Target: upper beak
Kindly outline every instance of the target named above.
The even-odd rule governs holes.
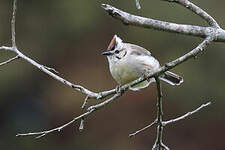
[[[109,56],[113,54],[111,51],[106,51],[101,54],[104,55]]]

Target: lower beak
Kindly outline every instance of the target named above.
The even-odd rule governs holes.
[[[109,56],[113,54],[111,51],[106,51],[101,54],[104,55]]]

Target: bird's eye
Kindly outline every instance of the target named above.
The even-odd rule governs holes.
[[[115,53],[118,54],[119,52],[119,50],[116,50]]]

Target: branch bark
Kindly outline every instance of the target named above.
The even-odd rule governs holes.
[[[1,66],[5,65],[15,60],[20,58],[18,55],[14,57],[7,60],[7,61],[0,63],[0,67]]]
[[[11,23],[11,32],[12,36],[11,34],[12,43],[12,47],[15,48],[16,48],[16,35],[15,28],[16,14],[17,4],[17,0],[14,0],[13,5],[13,13]]]
[[[215,25],[216,23],[211,20],[209,16],[208,14],[208,16],[200,10],[202,9],[197,9],[198,7],[194,9],[188,5],[188,9],[189,8],[194,11],[194,10],[199,13],[195,13],[197,14],[203,18],[207,20],[207,22],[211,22],[209,23],[214,25],[213,26],[207,27],[192,25],[180,24],[169,22],[162,21],[149,18],[142,17],[131,14],[126,12],[107,4],[102,4],[102,8],[106,11],[107,11],[109,15],[116,19],[121,21],[126,25],[130,25],[147,28],[176,33],[187,35],[197,36],[198,37],[205,38],[214,34],[213,36],[215,36],[214,41],[217,42],[225,42],[225,30],[221,29],[219,26]]]
[[[177,118],[166,121],[163,121],[162,125],[163,123],[163,126],[165,126],[172,123],[185,119],[193,114],[198,112],[202,109],[212,104],[210,103],[212,102],[207,102],[209,103],[203,104],[199,107],[196,109],[181,116]]]
[[[169,148],[163,144],[162,140],[163,130],[163,126],[162,122],[163,122],[162,116],[163,118],[162,102],[162,96],[163,98],[162,92],[161,85],[160,81],[158,77],[155,77],[157,88],[158,93],[157,108],[157,125],[158,123],[157,130],[157,137],[154,145],[153,146],[152,150],[169,150]]]

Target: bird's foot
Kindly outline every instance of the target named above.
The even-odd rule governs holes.
[[[119,93],[120,91],[121,85],[119,85],[121,84],[117,85],[115,89],[116,89],[116,93]]]

